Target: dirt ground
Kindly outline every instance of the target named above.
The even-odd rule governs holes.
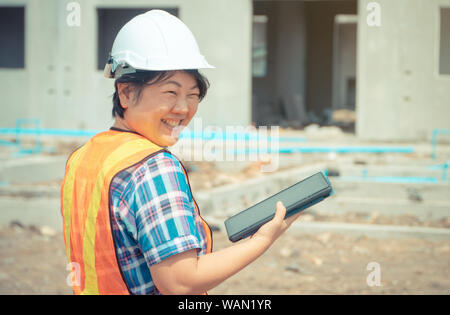
[[[412,238],[390,239],[382,239],[329,233],[315,234],[300,234],[289,230],[270,249],[251,265],[213,289],[208,293],[232,295],[253,294],[262,295],[281,294],[450,294],[450,240],[433,241]],[[72,288],[66,283],[69,273],[62,233],[36,226],[23,226],[18,222],[7,226],[0,226],[0,295],[9,294],[54,294],[61,295],[72,294]],[[339,215],[321,215],[311,212],[303,216],[305,221],[345,222],[349,223],[432,227],[441,228],[450,228],[450,221],[448,217],[438,220],[421,219],[414,216],[389,216],[378,213],[351,213]],[[231,175],[224,171],[219,172],[207,163],[185,163],[190,170],[190,181],[194,192],[232,183],[261,175],[258,164],[251,165],[239,173]],[[18,189],[17,196],[12,188],[4,191],[6,197],[28,197],[42,196],[47,190]],[[228,239],[224,231],[214,231],[214,251],[233,245]],[[372,285],[373,274],[379,270],[379,285]],[[50,186],[59,187],[60,182],[42,183],[43,188]],[[371,269],[375,264],[379,269]]]
[[[374,239],[327,233],[316,235],[296,235],[288,231],[267,252],[251,265],[208,292],[214,294],[238,295],[245,294],[406,294],[450,294],[450,241],[427,241],[419,239]],[[72,294],[72,290],[66,283],[69,272],[66,268],[66,259],[62,235],[49,233],[37,227],[13,225],[0,228],[0,294]],[[223,232],[217,230],[214,234],[214,251],[232,245]],[[380,285],[369,286],[367,281],[376,269],[367,268],[372,261],[379,264]]]

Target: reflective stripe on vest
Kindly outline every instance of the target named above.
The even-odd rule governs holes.
[[[110,219],[110,184],[114,176],[123,170],[150,157],[163,149],[139,135],[133,133],[110,130],[97,135],[71,155],[66,166],[66,173],[61,188],[61,208],[63,219],[64,240],[66,245],[67,256],[72,270],[72,283],[75,294],[130,294],[117,261]],[[211,233],[207,224],[203,221],[207,238],[207,253],[211,251]],[[195,208],[198,214],[198,208],[194,200]]]

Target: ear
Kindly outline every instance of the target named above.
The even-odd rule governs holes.
[[[130,84],[126,83],[117,83],[117,89],[120,102],[121,106],[125,109],[126,109],[132,104],[133,96],[132,88],[131,88]]]

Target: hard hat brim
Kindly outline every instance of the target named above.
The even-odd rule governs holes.
[[[200,55],[193,61],[191,57],[190,60],[183,60],[183,58],[152,58],[152,60],[144,59],[129,51],[116,54],[110,58],[104,69],[104,76],[107,78],[117,78],[124,74],[130,73],[134,73],[138,70],[145,71],[164,71],[181,70],[204,69],[214,69],[215,67],[209,64],[204,57],[205,56]]]

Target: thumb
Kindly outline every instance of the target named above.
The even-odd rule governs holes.
[[[284,220],[286,213],[286,209],[281,201],[278,201],[276,204],[276,211],[274,216],[274,220],[278,220],[276,221],[281,222]]]

